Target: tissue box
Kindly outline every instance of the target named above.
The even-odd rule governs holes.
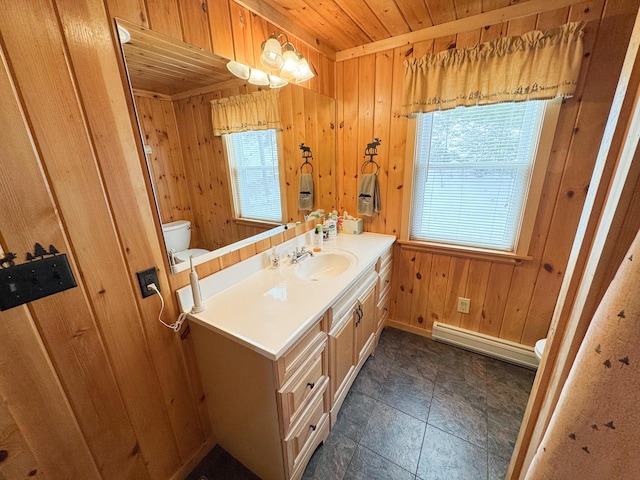
[[[352,220],[343,219],[342,223],[343,233],[357,235],[363,232],[363,221],[360,217],[356,219]]]

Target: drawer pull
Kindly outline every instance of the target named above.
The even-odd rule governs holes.
[[[315,426],[317,425],[310,425],[309,428],[313,431],[315,431],[317,427]]]
[[[309,389],[313,389],[315,385],[315,382],[309,382],[308,381],[307,386],[311,388]]]
[[[386,281],[385,279],[385,284],[387,284],[391,281],[388,279]]]

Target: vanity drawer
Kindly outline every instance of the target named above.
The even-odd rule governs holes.
[[[312,354],[308,360],[286,383],[278,392],[278,400],[281,411],[283,438],[288,433],[291,427],[298,419],[313,396],[316,392],[325,388],[328,382],[327,367],[327,341],[325,340]]]
[[[376,331],[380,329],[381,324],[387,320],[389,316],[390,304],[391,296],[388,290],[386,294],[378,303],[377,308],[377,316]]]
[[[391,263],[393,255],[393,247],[391,247],[381,255],[377,262],[376,266],[376,270],[377,272],[381,272],[387,265]]]
[[[341,321],[346,315],[350,315],[358,300],[364,293],[368,292],[371,286],[375,285],[378,276],[373,266],[369,270],[364,273],[352,287],[335,302],[331,308],[331,323],[328,330],[332,330],[337,323]]]
[[[392,267],[392,263],[388,263],[379,273],[378,286],[378,302],[389,292],[391,285]]]
[[[295,344],[283,355],[277,361],[276,366],[278,387],[281,387],[308,358],[318,345],[326,341],[327,335],[323,330],[324,320],[324,315],[303,336],[299,341]]]
[[[305,458],[309,450],[308,446],[314,443],[318,435],[327,433],[328,417],[329,417],[328,410],[325,405],[324,394],[319,394],[314,399],[311,405],[305,410],[304,415],[295,426],[287,437],[283,441],[287,467],[289,473],[288,477],[291,478],[294,472],[298,471]]]

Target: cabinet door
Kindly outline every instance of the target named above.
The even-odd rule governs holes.
[[[357,308],[360,312],[356,314],[357,323],[356,328],[356,352],[358,352],[358,361],[360,360],[364,352],[363,351],[369,339],[375,332],[376,327],[375,288],[372,288],[360,302]]]
[[[354,366],[354,315],[349,315],[347,320],[335,334],[330,334],[329,341],[331,402],[332,406],[339,395],[341,391],[341,387],[350,374]]]

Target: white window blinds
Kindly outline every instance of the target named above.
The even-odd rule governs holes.
[[[226,144],[236,211],[236,215],[240,218],[263,221],[282,222],[281,198],[278,161],[278,153],[275,130],[261,130],[259,131],[249,131],[224,135]]]
[[[535,158],[546,101],[532,101],[459,108],[418,115],[413,182],[410,239],[485,248],[503,251],[515,251],[533,165]]]

